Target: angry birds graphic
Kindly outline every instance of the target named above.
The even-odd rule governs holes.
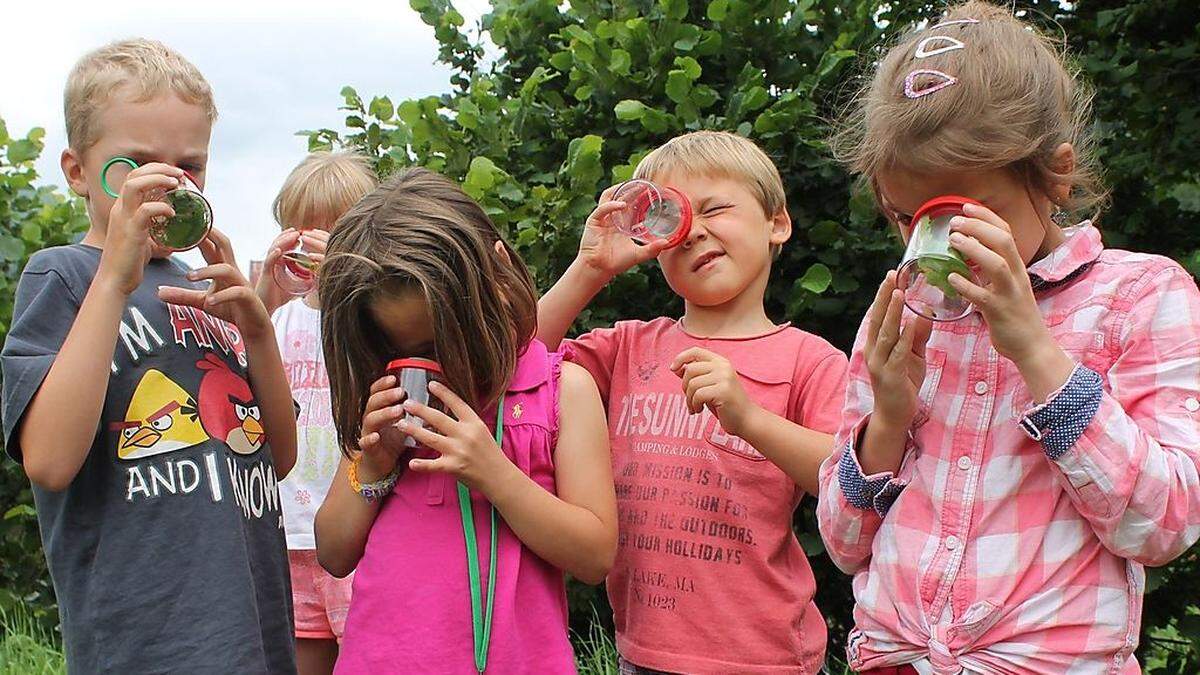
[[[124,420],[110,425],[111,430],[122,433],[116,453],[120,459],[129,460],[171,452],[203,443],[210,438],[198,420],[197,406],[189,394],[159,370],[149,369],[143,376],[137,386],[131,399]]]
[[[205,430],[213,437],[223,441],[237,453],[245,455],[252,454],[261,448],[265,440],[265,432],[261,423],[261,411],[246,380],[233,372],[225,362],[214,354],[208,354],[195,365],[204,372],[199,391],[199,416]]]

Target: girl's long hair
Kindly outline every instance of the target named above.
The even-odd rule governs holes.
[[[436,354],[448,386],[479,411],[493,404],[508,386],[520,355],[536,332],[536,297],[533,282],[521,258],[505,243],[484,210],[448,178],[417,167],[400,172],[371,192],[341,218],[329,241],[326,259],[320,269],[319,299],[322,310],[322,341],[330,382],[334,421],[343,453],[350,457],[360,450],[361,422],[371,384],[384,374],[387,360],[410,355],[395,353],[368,310],[373,299],[408,291],[419,291],[428,303]],[[505,261],[495,249],[499,241],[509,260]]]

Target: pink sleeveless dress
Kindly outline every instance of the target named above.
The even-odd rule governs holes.
[[[451,675],[475,673],[470,596],[465,549],[455,481],[450,475],[407,473],[402,476],[392,493],[384,498],[354,577],[352,599],[335,672],[341,675],[364,673],[443,673]],[[496,591],[487,673],[575,673],[573,654],[568,638],[568,616],[563,573],[526,548],[498,515]],[[511,461],[547,491],[555,492],[553,453],[557,435],[558,391],[561,356],[533,340],[519,360],[505,399],[502,449]],[[485,603],[490,551],[490,505],[475,491],[472,496]],[[494,408],[479,415],[491,427],[497,416]]]

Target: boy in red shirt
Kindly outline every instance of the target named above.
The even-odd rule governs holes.
[[[791,529],[793,512],[805,492],[816,495],[818,467],[831,452],[842,406],[847,366],[845,355],[817,336],[767,318],[763,300],[773,258],[792,233],[782,182],[772,161],[751,141],[729,133],[702,131],[675,138],[645,157],[634,176],[675,188],[689,199],[694,213],[690,234],[677,246],[639,245],[611,227],[610,216],[624,207],[608,190],[587,222],[576,261],[539,303],[539,338],[552,348],[559,344],[574,318],[613,276],[656,256],[670,287],[686,301],[683,318],[620,322],[563,345],[570,358],[587,368],[597,381],[608,415],[621,527],[617,561],[607,580],[624,672],[751,673],[817,673],[823,662],[827,629],[813,601],[815,582],[807,559]]]

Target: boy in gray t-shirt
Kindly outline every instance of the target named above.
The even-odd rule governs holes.
[[[19,283],[11,329],[0,356],[3,380],[3,434],[8,453],[23,466],[32,483],[44,548],[60,608],[68,668],[74,673],[295,673],[288,567],[276,484],[294,464],[296,441],[294,409],[269,317],[236,265],[228,239],[214,229],[199,247],[209,266],[192,272],[149,236],[152,222],[173,212],[157,195],[178,186],[186,174],[202,186],[215,107],[207,84],[192,64],[156,41],[130,40],[109,45],[84,57],[73,70],[65,93],[69,144],[61,162],[70,187],[86,200],[91,225],[81,244],[44,250],[30,260]],[[111,157],[129,157],[141,166],[108,183],[120,195],[114,200],[103,190],[101,172]]]

